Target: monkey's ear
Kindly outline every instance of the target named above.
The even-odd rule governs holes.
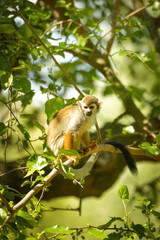
[[[102,103],[102,101],[98,101],[98,105],[99,109]]]
[[[82,100],[79,100],[81,101],[77,101],[79,102],[76,104],[81,105],[82,105]]]

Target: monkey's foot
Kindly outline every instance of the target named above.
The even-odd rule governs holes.
[[[91,141],[93,142],[90,142],[88,146],[80,148],[78,151],[80,155],[85,155],[89,152],[97,148],[97,143],[95,141]]]
[[[93,141],[90,142],[88,147],[90,148],[88,149],[95,150],[93,149],[97,148],[97,142]]]
[[[78,164],[80,159],[77,157],[73,155],[66,155],[65,158],[69,160],[72,160],[73,161],[72,165],[74,166]]]

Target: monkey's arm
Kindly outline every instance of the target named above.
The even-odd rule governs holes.
[[[121,142],[114,141],[110,140],[112,141],[108,141],[104,144],[108,144],[114,146],[116,148],[120,149],[123,154],[126,161],[127,165],[132,173],[135,174],[137,174],[138,170],[137,169],[136,164],[133,158],[132,157],[132,156],[124,144],[120,143]]]
[[[81,140],[82,142],[85,146],[89,146],[91,140],[90,139],[88,132],[85,132],[82,136]]]
[[[72,132],[66,132],[64,135],[63,149],[67,149],[69,150],[74,149],[73,137],[71,133]],[[73,161],[73,165],[77,165],[79,162],[79,158],[73,155],[67,155],[65,156],[63,161],[66,161],[66,159],[72,159]]]
[[[64,134],[64,139],[63,148],[66,149],[73,149],[73,138],[70,132],[68,132]]]

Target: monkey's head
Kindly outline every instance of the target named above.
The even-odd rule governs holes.
[[[81,107],[86,117],[90,117],[96,115],[98,112],[100,108],[101,102],[94,96],[90,95],[86,95],[80,102]]]

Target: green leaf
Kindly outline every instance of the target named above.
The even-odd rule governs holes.
[[[145,198],[138,198],[138,201],[142,203],[145,207],[149,207],[151,205],[151,201]]]
[[[4,74],[2,75],[0,80],[2,88],[5,90],[11,86],[12,84],[13,79],[13,75],[9,73]]]
[[[44,125],[43,127],[39,122],[35,121],[33,121],[33,125],[37,127],[37,128],[41,130],[42,133],[46,132],[45,131]]]
[[[2,54],[2,52],[0,52],[0,61],[1,65],[0,63],[0,69],[6,72],[10,72],[10,70],[8,62],[7,57]]]
[[[132,226],[131,226],[134,231],[135,231],[138,236],[138,237],[143,238],[141,237],[145,237],[145,227],[144,229],[143,225],[139,224],[136,224],[132,223]]]
[[[3,34],[1,33],[6,34],[10,34],[10,35],[14,33],[15,31],[15,29],[13,25],[11,24],[0,24],[0,34]]]
[[[19,30],[22,35],[24,38],[24,39],[28,39],[32,37],[33,33],[32,32],[26,24],[25,23],[19,27]]]
[[[18,225],[25,228],[27,227],[32,229],[32,228],[37,226],[37,222],[36,221],[28,212],[21,210],[20,209],[17,213],[16,218]]]
[[[31,185],[32,182],[28,180],[24,181],[21,185],[21,187],[23,187],[27,185]]]
[[[79,158],[81,158],[80,154],[75,150],[73,149],[69,149],[71,150],[59,148],[59,152],[63,155],[66,156],[67,155],[71,155],[75,156]]]
[[[158,145],[159,147],[160,145],[160,133],[156,135],[156,142]]]
[[[128,51],[120,51],[119,54],[119,56],[124,56],[128,55]]]
[[[64,177],[67,177],[69,179],[75,180],[75,174],[71,172],[70,171],[70,167],[66,165],[65,166],[61,160],[60,162],[63,172],[67,175]],[[76,183],[77,183],[77,182],[76,181]]]
[[[30,136],[29,134],[25,128],[22,124],[18,124],[17,126],[21,132],[24,136],[26,140],[29,140]]]
[[[13,201],[15,197],[15,194],[7,189],[5,189],[3,193],[5,197],[11,201]]]
[[[28,237],[24,240],[37,240],[37,238],[33,237]]]
[[[159,155],[160,151],[160,149],[156,144],[150,145],[150,143],[149,142],[145,142],[139,145],[139,147],[143,148],[141,149],[145,149],[149,152],[148,153],[155,155]]]
[[[121,185],[123,186],[119,187],[118,194],[122,200],[127,201],[129,200],[129,193],[128,189],[126,185]]]
[[[87,230],[87,233],[91,235],[100,239],[104,239],[108,238],[108,237],[103,230],[100,230],[96,228],[89,227]]]
[[[122,237],[122,233],[120,232],[116,233],[118,232],[114,232],[109,234],[108,235],[109,240],[120,240]],[[130,240],[130,238],[126,238],[129,240]],[[133,237],[133,239],[134,239],[134,238]]]
[[[45,179],[43,178],[47,178],[41,175],[38,175],[34,181],[32,181],[31,186],[32,188],[37,182],[41,182]],[[42,171],[38,173],[42,174],[43,173],[44,175],[44,171],[42,169]]]
[[[111,220],[109,220],[106,224],[100,225],[101,228],[106,229],[110,227],[113,222],[118,221],[122,221],[123,223],[123,220],[119,217],[112,217]]]
[[[3,122],[0,122],[0,136],[4,135],[7,131],[8,130],[8,126],[7,128]]]
[[[157,1],[153,1],[152,10],[155,11],[156,11],[160,10],[160,4],[159,0],[155,0]]]
[[[131,134],[135,132],[135,130],[133,126],[131,125],[123,127],[122,132],[123,134],[127,134],[130,133]]]
[[[19,91],[25,93],[29,92],[31,89],[31,84],[29,80],[25,77],[17,77],[13,79],[13,86],[16,91]]]
[[[54,233],[69,234],[73,232],[72,230],[71,230],[67,227],[57,225],[52,227],[43,229],[47,232]]]
[[[32,99],[34,95],[34,93],[32,90],[23,95],[16,98],[14,101],[21,101],[22,105],[22,107],[23,109],[32,102]]]
[[[47,152],[44,152],[42,155],[42,157],[46,158],[52,161],[55,160],[56,157],[55,156],[49,147],[48,149],[47,147]]]
[[[30,176],[32,174],[36,171],[38,171],[44,168],[48,164],[45,158],[42,157],[35,154],[31,155],[28,159],[27,164],[27,168],[28,166],[29,170],[25,176],[26,177]]]
[[[160,220],[160,212],[154,211],[156,210],[152,210],[151,213],[152,214]]]
[[[49,123],[53,116],[61,109],[65,107],[64,100],[62,98],[58,97],[57,98],[53,98],[49,100],[45,103],[45,112],[47,116],[47,122]]]

